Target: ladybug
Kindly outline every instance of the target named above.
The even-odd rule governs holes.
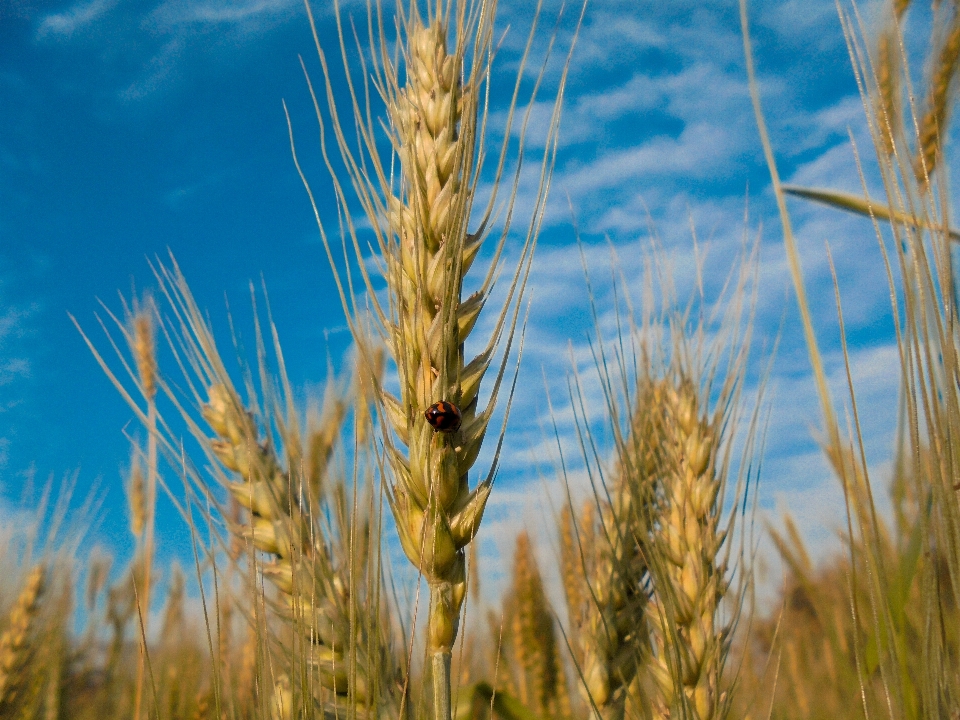
[[[458,407],[451,403],[446,401],[439,401],[430,406],[424,413],[427,422],[434,428],[435,432],[454,432],[459,429],[462,419],[461,412]]]

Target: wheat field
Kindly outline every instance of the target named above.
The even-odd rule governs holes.
[[[336,13],[340,36],[321,35],[306,4],[320,73],[303,71],[317,126],[306,130],[286,114],[291,153],[320,234],[353,347],[347,369],[329,373],[320,401],[306,402],[288,378],[281,339],[260,291],[253,346],[226,347],[173,255],[151,260],[153,286],[101,307],[99,327],[73,321],[105,375],[136,419],[125,486],[132,560],[121,565],[83,540],[97,501],[79,510],[50,490],[36,509],[33,532],[4,532],[0,589],[0,718],[153,719],[422,718],[426,720],[718,720],[722,718],[960,718],[960,417],[960,341],[947,141],[960,68],[960,5],[935,2],[933,37],[910,36],[911,0],[884,1],[879,26],[865,24],[854,6],[838,9],[873,146],[861,195],[781,183],[776,152],[768,136],[745,2],[739,9],[751,92],[798,310],[796,333],[803,333],[819,406],[818,442],[845,501],[837,554],[818,563],[792,515],[758,514],[757,499],[769,414],[791,412],[766,396],[766,365],[776,349],[754,347],[759,242],[747,238],[715,297],[701,291],[707,262],[691,247],[700,291],[684,296],[662,245],[640,247],[642,277],[611,273],[621,298],[612,324],[602,322],[591,293],[583,301],[594,321],[589,376],[572,362],[566,386],[575,442],[561,442],[558,420],[543,432],[558,451],[552,478],[536,487],[551,510],[549,538],[528,527],[496,568],[477,549],[499,472],[520,449],[508,423],[528,328],[530,282],[563,132],[564,89],[577,70],[575,33],[565,46],[535,21],[506,91],[512,99],[504,113],[490,110],[491,85],[502,82],[496,0],[371,3],[363,28]],[[847,384],[838,400],[828,381],[786,196],[866,217],[887,273],[900,364],[899,397],[886,403],[898,427],[889,483],[868,462],[844,327],[843,292],[833,274]],[[179,510],[194,552],[182,565],[158,555],[157,503],[162,494]],[[784,567],[771,599],[757,599],[757,567],[766,542]],[[502,598],[481,590],[496,573],[504,577]],[[551,61],[563,67],[552,90],[542,87]],[[333,194],[339,213],[326,215],[319,193]],[[874,165],[885,196],[868,194]],[[511,129],[498,144],[492,123]]]

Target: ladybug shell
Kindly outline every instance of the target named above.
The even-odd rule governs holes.
[[[453,432],[459,429],[461,424],[462,416],[459,408],[447,401],[439,401],[430,406],[424,413],[426,420],[432,426],[436,432]]]

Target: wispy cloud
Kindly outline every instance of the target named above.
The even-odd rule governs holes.
[[[101,19],[117,4],[117,0],[89,0],[89,2],[81,2],[74,5],[64,12],[46,15],[41,19],[37,32],[38,38],[68,38],[80,31],[92,25],[97,21]]]
[[[183,49],[182,38],[174,37],[165,43],[160,49],[147,63],[140,77],[119,93],[121,99],[127,101],[139,100],[153,94],[166,83],[174,72]]]
[[[4,302],[5,309],[0,316],[0,389],[4,390],[0,398],[0,417],[22,402],[22,391],[16,388],[17,383],[30,377],[32,369],[31,363],[20,345],[20,340],[29,333],[28,319],[37,308],[22,307]],[[9,459],[10,439],[11,429],[6,419],[0,425],[0,470],[5,469]],[[0,301],[4,300],[3,282],[0,278]]]
[[[213,0],[166,0],[153,11],[150,16],[151,20],[167,27],[192,24],[245,24],[249,29],[253,29],[267,18],[289,12],[293,9],[302,7],[302,3],[295,0],[239,0],[235,2],[228,2]]]

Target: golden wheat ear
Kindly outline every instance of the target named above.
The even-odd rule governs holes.
[[[361,280],[356,283],[349,264],[340,271],[314,202],[320,231],[352,330],[362,347],[368,323],[387,349],[397,373],[399,392],[395,396],[376,384],[383,450],[381,465],[391,476],[386,492],[404,552],[428,583],[431,600],[425,640],[432,670],[435,720],[449,720],[451,656],[466,590],[465,549],[477,532],[490,494],[499,457],[499,445],[487,477],[471,488],[468,476],[479,455],[505,377],[553,167],[562,93],[570,61],[565,64],[549,126],[531,218],[504,300],[478,355],[471,359],[463,354],[498,277],[520,179],[519,162],[504,206],[505,223],[487,271],[474,292],[466,291],[467,276],[491,227],[510,146],[510,132],[499,153],[490,200],[478,219],[472,215],[485,152],[486,100],[494,49],[495,0],[460,1],[432,4],[424,14],[415,2],[396,6],[396,44],[387,36],[379,3],[369,21],[370,56],[362,82],[356,85],[347,71],[357,148],[351,145],[337,106],[327,59],[313,28],[325,82],[327,106],[340,155],[376,238],[379,266],[387,287],[382,301],[365,266],[364,252],[345,191],[322,147],[344,215],[342,241],[353,248]],[[503,354],[486,408],[478,407],[480,384],[499,351]],[[359,91],[373,82],[386,106],[387,121],[383,126]],[[513,128],[519,89],[530,49],[527,43],[505,124]],[[389,157],[382,154],[376,138],[384,125],[392,146]],[[520,148],[524,142],[535,94],[520,124]],[[314,95],[321,130],[326,124]],[[341,57],[349,56],[341,33]],[[358,286],[367,293],[363,300],[354,292]]]
[[[529,536],[523,530],[517,537],[514,559],[512,585],[504,601],[505,653],[498,675],[510,674],[510,686],[516,698],[530,711],[542,718],[571,717],[570,701],[562,659],[558,650],[554,614],[546,595],[542,578]]]
[[[575,431],[590,487],[579,514],[567,468],[570,461],[555,425],[560,476],[568,494],[559,520],[562,574],[571,628],[567,635],[577,666],[582,697],[596,720],[621,720],[626,717],[716,719],[727,715],[734,673],[726,672],[729,641],[749,590],[748,542],[740,523],[757,431],[756,410],[744,434],[743,453],[735,465],[733,442],[745,405],[742,401],[756,295],[757,245],[733,261],[729,281],[714,300],[696,294],[685,306],[677,303],[669,262],[657,245],[644,260],[644,297],[658,300],[618,311],[616,336],[607,343],[596,319],[597,341],[590,343],[606,413],[601,423],[604,437],[613,439],[608,456],[602,448],[610,445],[587,417],[586,408],[596,403],[576,365],[568,387]],[[614,277],[630,298],[625,277]],[[698,280],[704,263],[701,257],[696,270]],[[721,601],[730,612],[721,615]]]
[[[28,684],[30,679],[25,673],[31,657],[36,650],[31,641],[31,634],[35,627],[47,579],[48,571],[46,565],[37,565],[27,575],[22,589],[13,607],[8,614],[6,628],[0,638],[0,714],[5,717],[13,717],[22,700],[21,693]]]

